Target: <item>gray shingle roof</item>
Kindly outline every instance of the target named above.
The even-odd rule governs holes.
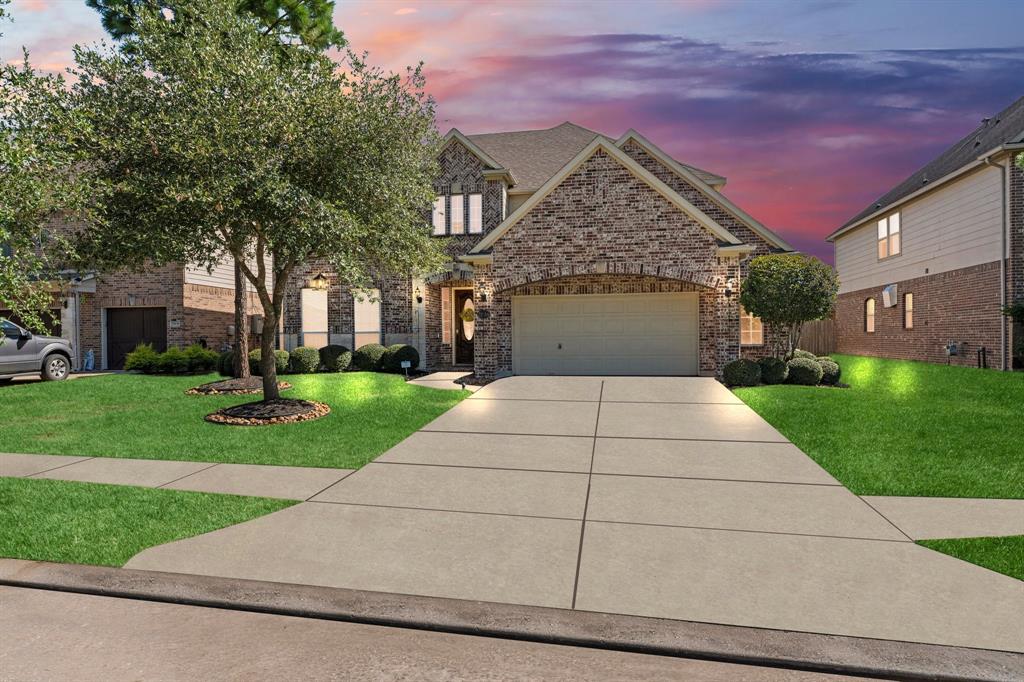
[[[565,122],[549,129],[505,132],[467,135],[468,139],[515,175],[517,182],[515,189],[533,191],[541,186],[600,134],[570,122]],[[706,182],[721,182],[720,176],[683,164]]]
[[[935,181],[973,162],[981,155],[1003,144],[1019,141],[1024,134],[1024,95],[1003,111],[984,121],[974,130],[888,192],[880,197],[842,226],[840,230],[855,224],[882,208],[894,203]]]

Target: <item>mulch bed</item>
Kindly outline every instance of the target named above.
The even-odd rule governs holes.
[[[184,392],[188,395],[228,395],[261,394],[263,390],[262,377],[254,376],[242,379],[236,378],[211,382],[189,389]],[[279,390],[286,390],[292,388],[291,384],[282,381],[278,383]]]
[[[327,404],[313,401],[293,399],[274,399],[276,400],[251,402],[225,408],[206,415],[205,419],[213,423],[246,426],[257,426],[301,422],[320,418],[330,413],[330,408]]]

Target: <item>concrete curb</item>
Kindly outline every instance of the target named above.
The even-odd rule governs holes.
[[[1014,681],[1024,679],[1024,655],[1008,652],[734,626],[537,607],[204,576],[7,559],[0,559],[0,585],[341,621],[612,650],[891,679]]]

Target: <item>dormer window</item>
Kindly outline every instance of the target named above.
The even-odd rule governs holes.
[[[880,260],[901,254],[900,213],[896,212],[878,221],[877,244],[877,253]]]

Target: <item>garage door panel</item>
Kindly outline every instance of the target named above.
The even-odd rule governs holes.
[[[695,293],[659,294],[519,297],[513,298],[513,366],[517,373],[528,374],[692,375],[697,373],[698,299]]]

